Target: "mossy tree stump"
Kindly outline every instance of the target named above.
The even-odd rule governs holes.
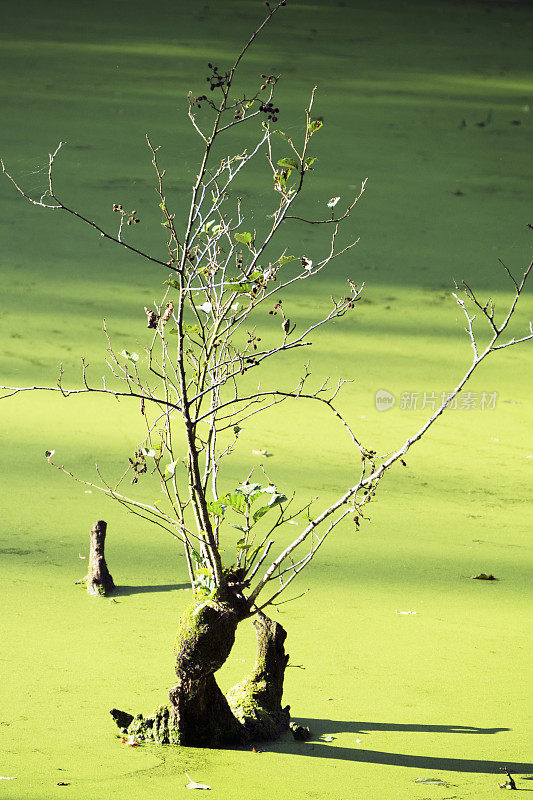
[[[227,699],[234,714],[244,727],[248,738],[255,740],[266,740],[278,738],[280,734],[289,729],[290,715],[290,706],[281,706],[285,670],[290,656],[285,653],[284,644],[287,634],[281,625],[267,617],[264,613],[259,612],[253,622],[257,639],[257,651],[256,662],[252,673],[228,692]]]
[[[104,552],[107,527],[107,522],[100,520],[95,522],[90,533],[90,549],[88,571],[87,575],[75,583],[86,585],[88,593],[95,596],[105,596],[112,592],[115,587],[113,580],[106,563]]]
[[[179,621],[175,650],[177,683],[169,692],[169,703],[155,710],[149,717],[135,716],[113,709],[111,714],[124,734],[134,735],[138,741],[150,741],[166,744],[213,747],[273,739],[289,728],[289,707],[281,708],[284,674],[288,658],[284,650],[285,630],[260,612],[254,621],[258,644],[256,663],[253,672],[224,696],[215,679],[215,674],[226,661],[233,647],[237,625],[247,616],[232,597],[194,604],[186,610]]]

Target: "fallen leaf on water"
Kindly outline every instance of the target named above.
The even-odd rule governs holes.
[[[419,783],[438,785],[447,787],[450,785],[438,778],[424,778],[426,779],[418,778],[420,779],[415,779],[414,782]]]
[[[470,575],[471,579],[482,580],[491,580],[489,581],[497,580],[493,574],[481,573],[475,576],[471,576]]]
[[[362,743],[362,741],[363,740],[359,739],[354,740],[357,742],[355,743]]]
[[[418,613],[417,612],[412,610],[404,611],[396,610],[396,614],[399,615],[415,615]]]
[[[258,754],[260,754],[264,752],[264,751],[260,749],[256,749],[255,747],[252,747],[252,752]]]
[[[265,449],[252,449],[251,453],[254,455],[262,456],[267,457],[271,457],[272,454],[270,453]]]
[[[18,776],[8,777],[4,776],[0,776],[0,780],[13,780],[18,779]]]
[[[186,788],[191,789],[211,790],[211,786],[193,781],[187,773],[185,773],[186,777],[189,779],[189,783],[186,786]]]
[[[59,782],[55,785],[62,786],[67,786],[71,784],[68,782]]]
[[[335,737],[332,736],[332,735],[328,735],[323,737],[323,741],[328,742],[329,742],[333,741]]]

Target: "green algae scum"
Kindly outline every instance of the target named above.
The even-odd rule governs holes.
[[[185,561],[174,540],[48,466],[45,452],[83,479],[120,474],[139,439],[139,409],[110,398],[27,393],[2,401],[0,520],[2,670],[0,716],[0,798],[45,800],[63,793],[77,800],[187,797],[192,783],[204,784],[223,800],[270,800],[275,797],[367,800],[494,797],[510,771],[518,790],[533,790],[531,754],[531,556],[529,499],[533,461],[532,349],[526,345],[503,352],[486,365],[428,437],[387,478],[367,521],[339,527],[295,586],[300,597],[271,613],[287,632],[284,698],[268,698],[284,728],[284,709],[313,736],[300,742],[288,731],[275,741],[216,749],[130,741],[108,714],[121,708],[141,725],[159,708],[154,738],[164,739],[167,692],[175,681],[173,652],[178,620],[192,600]],[[318,85],[314,111],[325,123],[315,147],[317,164],[299,209],[303,218],[316,218],[333,196],[346,203],[366,177],[369,183],[348,227],[360,243],[316,279],[283,296],[284,307],[299,327],[329,307],[329,295],[343,293],[346,276],[366,287],[355,311],[318,335],[306,354],[314,377],[352,378],[340,397],[341,410],[364,441],[387,453],[415,431],[463,372],[472,355],[463,317],[450,294],[462,279],[502,309],[512,290],[499,258],[518,276],[531,260],[532,4],[502,0],[289,1],[246,58],[242,80],[252,84],[260,73],[279,75],[279,126],[290,134],[299,130],[311,90]],[[207,62],[227,65],[264,15],[264,6],[251,0],[78,3],[32,1],[6,5],[1,28],[2,110],[1,158],[35,197],[46,189],[49,152],[65,140],[56,174],[58,196],[105,227],[113,223],[113,203],[136,209],[141,220],[130,235],[142,247],[158,249],[161,229],[145,132],[159,145],[176,214],[185,209],[198,168],[199,144],[187,118],[187,91],[204,92]],[[4,177],[0,184],[2,210],[0,383],[13,386],[54,385],[60,361],[70,386],[79,381],[81,355],[99,377],[105,356],[104,317],[118,349],[141,352],[147,341],[144,308],[160,296],[166,273],[130,257],[72,219],[28,205]],[[241,432],[227,482],[240,481],[267,451],[269,476],[276,484],[327,503],[349,484],[357,465],[337,425],[316,407],[285,404]],[[250,717],[250,699],[265,686],[253,625],[245,622],[217,679],[240,721]],[[88,572],[90,531],[95,520],[107,520],[106,560],[116,588],[108,597],[92,596],[74,582]],[[239,186],[252,230],[272,189],[258,160]],[[293,226],[286,231],[287,250],[315,260],[325,241],[319,228]],[[295,353],[279,364],[275,382],[293,386],[305,359]],[[511,335],[523,335],[533,314],[530,290],[522,299]],[[266,313],[256,331],[267,336],[274,321]],[[471,580],[484,572],[496,580]]]

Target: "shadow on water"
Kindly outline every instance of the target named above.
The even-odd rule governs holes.
[[[423,770],[438,770],[471,773],[492,773],[501,775],[503,767],[507,767],[512,774],[533,773],[533,763],[512,762],[507,760],[495,761],[427,756],[371,750],[366,750],[363,746],[345,747],[336,746],[334,742],[326,744],[320,740],[322,736],[343,733],[364,734],[373,731],[382,731],[412,733],[442,733],[486,735],[509,731],[511,728],[483,728],[471,726],[383,723],[296,718],[298,723],[309,727],[313,734],[313,739],[304,743],[287,739],[270,744],[268,749],[275,752],[287,752],[297,755],[394,766],[408,767]]]
[[[113,597],[124,596],[128,596],[137,594],[181,590],[190,588],[190,584],[162,584],[158,585],[121,586],[117,586],[113,591]]]

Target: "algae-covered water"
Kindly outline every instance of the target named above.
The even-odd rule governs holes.
[[[184,561],[171,540],[47,466],[44,451],[55,448],[59,462],[91,479],[96,461],[107,476],[117,473],[141,436],[138,409],[102,399],[25,395],[1,402],[0,576],[1,589],[0,776],[0,798],[43,800],[61,793],[80,800],[185,797],[188,778],[211,785],[214,797],[243,800],[339,798],[488,798],[498,792],[502,765],[510,766],[520,790],[533,790],[530,717],[531,707],[530,475],[533,464],[532,351],[525,346],[497,354],[471,382],[471,408],[451,409],[433,432],[383,484],[369,524],[339,529],[298,584],[305,597],[280,607],[276,615],[289,632],[286,702],[315,735],[311,742],[278,741],[261,752],[129,747],[116,738],[109,707],[149,712],[164,700],[172,679],[172,646],[177,617],[189,600]],[[311,358],[312,375],[353,378],[341,398],[341,408],[367,444],[389,451],[420,424],[435,397],[452,388],[471,356],[463,319],[450,295],[454,280],[464,279],[502,306],[510,288],[497,258],[519,274],[531,255],[533,7],[529,3],[456,0],[307,2],[290,0],[246,60],[243,77],[247,86],[260,73],[281,75],[279,127],[296,134],[310,91],[318,83],[315,113],[325,119],[303,215],[321,212],[332,195],[345,202],[367,176],[367,190],[350,225],[350,235],[361,242],[312,286],[282,299],[296,323],[315,318],[347,276],[365,284],[365,299],[354,314],[317,335]],[[0,156],[28,190],[40,196],[46,185],[47,159],[59,140],[67,142],[57,166],[57,192],[64,201],[110,226],[112,202],[137,209],[143,221],[132,233],[139,244],[160,249],[158,212],[144,133],[160,146],[174,207],[184,209],[200,151],[186,118],[186,92],[204,92],[206,62],[225,66],[264,12],[254,0],[178,3],[30,1],[4,4],[0,34],[2,121]],[[100,325],[105,316],[119,348],[142,349],[146,334],[143,307],[159,296],[165,276],[70,220],[25,204],[5,178],[0,184],[1,224],[0,384],[54,383],[60,360],[72,384],[79,380],[79,355],[85,355],[99,377],[105,348]],[[253,464],[252,448],[270,451],[269,472],[283,490],[328,499],[351,482],[354,460],[340,428],[313,407],[287,405],[244,431],[227,480],[242,480]],[[108,520],[107,562],[119,589],[113,601],[93,599],[73,583],[85,573],[89,529],[99,517]],[[253,225],[261,225],[270,194],[263,164],[257,163],[240,188]],[[237,681],[254,661],[253,632],[245,626],[219,680],[225,689]],[[324,242],[315,230],[293,227],[284,245],[317,259]],[[291,357],[277,368],[278,386],[292,385],[302,361]],[[511,332],[523,334],[533,314],[530,289]],[[392,410],[377,411],[374,394],[381,388],[397,398]],[[479,572],[494,573],[498,581],[471,581]]]

